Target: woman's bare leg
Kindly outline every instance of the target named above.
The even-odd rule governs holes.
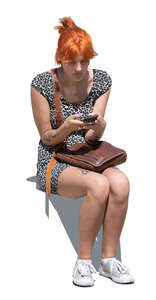
[[[115,257],[122,229],[124,224],[127,211],[128,207],[128,201],[130,185],[127,177],[122,171],[115,167],[113,168],[109,168],[104,171],[103,174],[109,180],[110,186],[110,193],[108,199],[107,206],[105,211],[105,215],[103,221],[103,230],[102,251],[102,258],[111,257]]]
[[[101,178],[104,176],[101,176],[98,180],[94,182],[92,189],[88,190],[87,196],[85,197],[83,201],[80,209],[79,220],[79,243],[78,258],[89,259],[91,259],[92,255],[92,250],[95,239],[98,232],[102,223],[102,222],[104,215],[106,204],[108,198],[109,192],[109,184],[107,178]]]
[[[61,174],[58,179],[58,194],[67,197],[75,198],[84,197],[83,201],[80,208],[79,219],[79,232],[78,245],[79,243],[78,256],[80,258],[91,258],[92,254],[92,249],[96,236],[97,235],[103,220],[106,204],[109,194],[110,187],[109,186],[109,182],[106,177],[101,174],[90,171],[72,166],[65,169]]]

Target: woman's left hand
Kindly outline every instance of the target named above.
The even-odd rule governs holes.
[[[97,131],[101,129],[105,129],[106,125],[106,122],[103,118],[99,113],[92,113],[88,115],[94,115],[92,116],[97,115],[98,115],[97,120],[94,121],[89,124],[91,125],[85,125],[81,128],[84,129],[88,129],[86,130],[91,129],[93,129],[91,130]]]

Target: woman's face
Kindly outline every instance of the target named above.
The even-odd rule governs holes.
[[[83,80],[84,76],[85,76],[88,69],[89,61],[90,60],[85,60],[82,55],[78,55],[73,61],[66,63],[62,62],[61,64],[65,74],[67,78],[73,82],[75,82]]]

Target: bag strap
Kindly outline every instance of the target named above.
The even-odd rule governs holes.
[[[51,69],[52,79],[53,79],[54,93],[54,98],[56,110],[56,119],[58,126],[58,127],[62,125],[64,121],[64,118],[62,112],[61,102],[60,98],[61,94],[60,94],[58,82],[56,76],[56,69]],[[54,166],[55,165],[57,161],[56,160],[53,156],[54,154],[55,156],[55,150],[54,152],[48,164],[48,166],[46,172],[46,195],[49,199],[51,191],[51,180],[50,182],[51,175],[51,171]],[[68,136],[65,139],[66,144],[67,144]],[[59,148],[59,145],[58,146]],[[56,147],[57,149],[57,146]]]
[[[51,71],[53,82],[54,94],[54,98],[56,110],[56,118],[59,124],[59,126],[61,125],[64,119],[62,113],[61,105],[60,96],[59,88],[58,83],[56,77],[55,69],[52,69]]]
[[[54,98],[56,110],[56,118],[58,125],[58,127],[62,125],[64,122],[64,118],[62,112],[62,107],[60,97],[61,96],[59,88],[58,81],[56,77],[56,69],[51,69],[52,76],[54,89]],[[68,135],[65,139],[66,145],[67,143],[68,137]]]

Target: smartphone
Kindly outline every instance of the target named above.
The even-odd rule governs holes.
[[[99,115],[94,116],[90,115],[89,115],[84,118],[80,120],[83,122],[92,122],[96,120],[97,120],[98,116]]]

